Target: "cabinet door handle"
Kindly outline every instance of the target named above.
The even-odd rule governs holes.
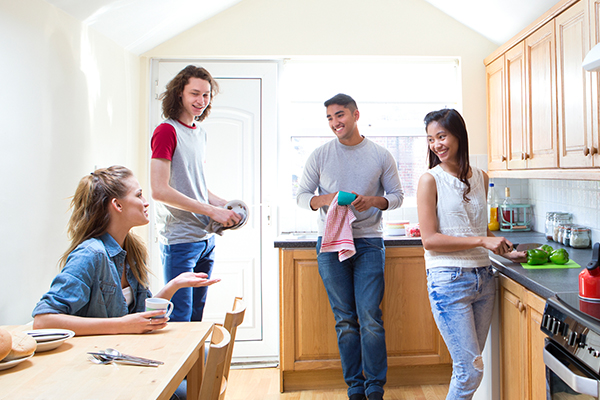
[[[592,156],[598,153],[598,149],[594,148],[596,147],[591,147],[590,152],[590,153]]]
[[[584,156],[588,156],[590,154],[590,150],[587,146],[586,148],[584,148],[583,152]]]
[[[519,311],[520,312],[521,312],[525,311],[526,307],[525,306],[521,301],[517,301],[517,302],[516,306]]]
[[[502,163],[503,162],[506,161],[506,156],[503,155],[501,158]]]
[[[521,156],[521,160],[525,160],[525,153],[522,153]]]
[[[528,153],[524,153],[524,159],[527,160],[530,158],[530,157]]]

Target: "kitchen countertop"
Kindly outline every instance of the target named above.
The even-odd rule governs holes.
[[[522,285],[529,290],[544,298],[550,297],[557,293],[564,292],[578,292],[579,288],[578,277],[580,271],[590,262],[592,255],[592,248],[580,249],[563,246],[553,241],[547,241],[544,233],[534,232],[508,232],[496,231],[496,236],[504,236],[514,243],[534,243],[548,244],[554,248],[564,248],[568,251],[570,258],[582,267],[578,269],[573,268],[561,269],[525,269],[520,264],[514,263],[504,258],[490,253],[490,257],[494,266],[498,271]],[[274,244],[276,248],[292,249],[297,248],[316,248],[317,234],[306,233],[308,234],[285,234],[278,237]],[[384,236],[384,242],[387,247],[412,246],[422,246],[421,238],[408,238],[404,236]]]
[[[318,235],[315,233],[303,233],[295,234],[288,233],[278,236],[274,243],[274,248],[315,248]],[[386,247],[411,246],[422,246],[421,238],[419,237],[412,238],[404,236],[384,236],[384,243]]]

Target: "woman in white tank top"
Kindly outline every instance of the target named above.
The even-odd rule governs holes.
[[[488,250],[517,262],[525,261],[526,253],[512,251],[512,243],[503,237],[495,237],[487,227],[486,205],[488,177],[482,170],[469,165],[467,129],[463,119],[456,110],[444,109],[428,113],[425,120],[429,149],[428,153],[429,171],[420,178],[417,193],[418,214],[426,262],[429,298],[436,323],[450,352],[453,362],[453,372],[447,399],[471,399],[483,376],[483,364],[481,355],[491,321],[495,292],[492,269]]]

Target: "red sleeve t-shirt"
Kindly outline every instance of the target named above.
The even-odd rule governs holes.
[[[152,154],[151,158],[155,158],[166,159],[171,161],[177,144],[177,138],[175,128],[173,125],[166,123],[162,123],[156,128],[151,139],[151,146]]]

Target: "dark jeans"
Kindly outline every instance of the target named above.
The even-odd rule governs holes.
[[[348,396],[363,393],[368,395],[374,392],[384,393],[383,387],[386,381],[387,361],[385,334],[380,306],[384,293],[384,274],[385,250],[382,238],[360,238],[354,239],[356,254],[343,262],[339,261],[337,252],[320,252],[322,238],[318,237],[317,248],[319,272],[322,278],[336,322],[336,331],[344,378],[348,386]]]
[[[212,235],[209,239],[198,242],[169,245],[165,245],[161,244],[161,257],[164,269],[165,283],[184,272],[206,272],[210,278],[214,262],[215,239]],[[206,301],[208,287],[199,287],[197,288],[182,288],[177,291],[171,300],[174,305],[174,309],[170,317],[170,321],[201,321]]]

